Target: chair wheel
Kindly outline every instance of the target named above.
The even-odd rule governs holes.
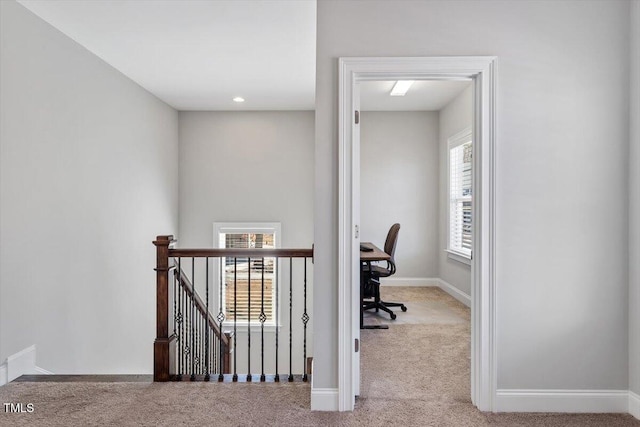
[[[404,313],[405,312],[407,311],[407,307],[403,305],[402,304],[401,309]]]
[[[392,314],[394,313],[390,314],[391,319],[394,320],[395,320],[397,316],[395,315],[397,314]]]

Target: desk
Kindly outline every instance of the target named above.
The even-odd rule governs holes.
[[[364,310],[362,309],[364,300],[364,283],[365,278],[362,272],[362,266],[364,262],[369,264],[374,261],[386,261],[391,259],[391,256],[370,242],[361,242],[361,246],[368,247],[374,250],[372,251],[360,251],[361,270],[360,291],[360,329],[388,329],[388,325],[363,325],[363,314]]]

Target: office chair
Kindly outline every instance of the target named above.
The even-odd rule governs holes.
[[[375,300],[363,303],[363,310],[367,310],[375,308],[377,313],[382,310],[388,313],[393,321],[396,319],[396,314],[388,307],[400,307],[403,312],[407,311],[406,306],[402,303],[382,301],[380,297],[380,278],[392,276],[396,272],[396,268],[394,256],[400,227],[400,224],[396,223],[391,226],[386,239],[384,247],[384,252],[390,255],[390,260],[388,260],[385,268],[377,265],[372,265],[368,262],[364,267],[364,271],[366,275],[365,292],[365,297],[373,297]]]

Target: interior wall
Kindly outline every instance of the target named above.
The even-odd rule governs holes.
[[[361,140],[361,241],[370,241],[382,248],[391,225],[397,222],[401,224],[395,256],[397,268],[395,278],[412,278],[417,279],[438,277],[438,170],[438,113],[422,111],[396,111],[390,112],[362,111],[360,124]]]
[[[58,374],[151,373],[153,362],[152,345],[155,335],[155,250],[151,242],[157,235],[177,232],[177,188],[178,113],[17,3],[3,0],[0,4],[0,162],[0,360],[33,344],[37,346],[37,366]]]
[[[632,1],[631,26],[631,44],[630,55],[631,63],[630,74],[631,78],[630,105],[631,116],[630,127],[630,174],[629,247],[629,380],[629,389],[640,396],[640,227],[637,221],[640,216],[640,1]]]
[[[179,247],[213,247],[213,222],[281,222],[282,247],[295,248],[310,248],[313,243],[313,155],[314,117],[313,111],[262,111],[258,112],[179,112],[180,133],[180,206]]]
[[[440,168],[439,185],[440,190],[439,211],[439,228],[438,263],[440,278],[467,295],[471,296],[471,266],[450,258],[447,251],[448,243],[448,139],[454,135],[466,129],[473,129],[473,85],[471,85],[461,93],[440,111],[439,120]]]
[[[338,58],[353,56],[419,56],[494,55],[498,56],[497,155],[497,244],[497,384],[499,389],[553,389],[626,390],[628,385],[628,240],[627,219],[628,181],[629,1],[438,1],[418,2],[370,0],[342,2],[318,1],[315,175],[315,282],[327,285],[315,288],[314,307],[317,322],[314,332],[315,345],[326,350],[314,358],[314,388],[335,388],[338,383],[337,313],[338,235]]]

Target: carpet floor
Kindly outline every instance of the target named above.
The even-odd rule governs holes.
[[[389,425],[422,426],[640,426],[640,422],[627,414],[493,414],[479,412],[471,403],[469,395],[470,363],[470,331],[468,309],[438,289],[392,288],[383,292],[383,298],[406,302],[412,315],[404,318],[405,323],[387,321],[383,315],[368,315],[367,322],[389,322],[389,330],[362,330],[362,385],[355,411],[350,413],[310,412],[310,386],[306,383],[221,384],[217,383],[65,382],[13,382],[0,388],[0,402],[34,404],[33,413],[0,413],[0,426],[267,426],[271,425],[296,426],[376,426]],[[441,314],[415,312],[424,306],[428,306]],[[398,321],[405,314],[398,311]]]

